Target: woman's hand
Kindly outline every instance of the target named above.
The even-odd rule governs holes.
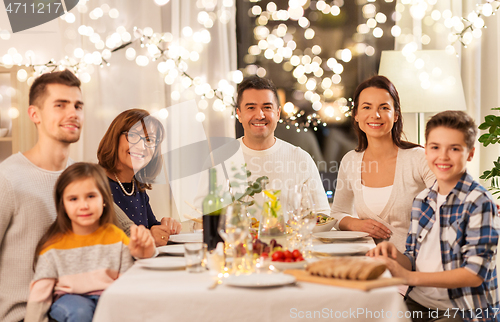
[[[131,255],[137,258],[148,258],[152,257],[155,253],[155,247],[153,238],[150,233],[148,229],[143,226],[138,226],[134,225],[130,227],[130,241],[128,246]]]
[[[170,235],[178,234],[181,232],[182,226],[178,221],[172,218],[164,217],[161,220],[161,225],[165,226]]]
[[[180,233],[182,227],[179,222],[172,218],[162,217],[160,225],[155,225],[151,227],[151,233],[154,239],[155,244],[157,247],[167,245],[168,240],[170,235]]]
[[[372,219],[361,219],[349,217],[344,217],[339,224],[341,230],[346,230],[368,232],[370,237],[378,239],[389,239],[391,235],[391,231],[383,224],[379,222]]]
[[[383,243],[379,243],[376,247],[372,249],[367,252],[366,256],[372,257],[376,257],[380,256],[387,257],[394,259],[397,259],[398,250],[397,249],[394,244],[393,244],[389,242],[381,242]]]
[[[155,225],[150,228],[152,237],[153,235],[154,242],[157,247],[167,245],[168,240],[169,240],[170,233],[168,228],[164,225]]]

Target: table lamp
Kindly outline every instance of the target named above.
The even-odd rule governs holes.
[[[406,54],[401,51],[383,51],[381,55],[379,74],[387,77],[395,85],[400,97],[402,113],[418,113],[418,143],[421,144],[421,128],[425,121],[423,113],[435,113],[447,110],[466,110],[465,98],[462,84],[458,57],[449,54],[442,50],[422,50]]]

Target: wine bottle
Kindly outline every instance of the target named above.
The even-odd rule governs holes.
[[[221,206],[220,205],[220,200],[219,195],[218,197],[216,193],[217,185],[217,172],[215,168],[209,168],[209,192],[205,198],[203,199],[202,206],[203,215],[220,215]]]
[[[220,197],[216,194],[217,186],[217,173],[215,168],[209,168],[209,191],[208,195],[204,198],[202,203],[203,219],[203,240],[207,245],[207,250],[212,250],[216,248],[218,242],[223,242],[223,241],[218,232],[218,226],[221,210],[221,206]]]

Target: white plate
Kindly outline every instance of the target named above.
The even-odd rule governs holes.
[[[137,259],[136,264],[140,267],[151,269],[162,270],[175,269],[184,268],[186,265],[185,259],[181,257],[159,257],[155,258],[151,258],[138,260]]]
[[[369,233],[364,232],[352,231],[328,231],[326,232],[321,232],[315,233],[314,232],[313,237],[317,238],[324,242],[326,241],[326,242],[338,240],[353,240],[369,236]]]
[[[367,245],[357,244],[326,244],[322,245],[314,245],[312,251],[320,255],[322,254],[329,255],[344,255],[365,254],[371,248]]]
[[[306,267],[307,265],[307,261],[303,260],[304,261],[294,262],[287,262],[271,261],[270,264],[271,265],[280,270],[293,269],[302,269]]]
[[[232,275],[229,276],[223,280],[223,284],[231,286],[242,287],[249,287],[253,288],[266,287],[282,286],[294,283],[296,280],[294,276],[286,274],[278,273],[280,274],[261,274],[239,275],[238,276]]]
[[[158,250],[160,254],[182,255],[184,255],[184,245],[180,244],[182,245],[169,245],[157,247],[157,251]]]
[[[169,240],[173,242],[180,243],[186,243],[203,242],[203,234],[201,233],[183,233],[185,234],[170,235]]]

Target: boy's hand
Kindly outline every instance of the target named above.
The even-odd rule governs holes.
[[[396,261],[398,252],[397,248],[392,243],[388,242],[382,242],[377,245],[377,246],[366,253],[366,256],[373,257],[378,257],[380,256],[394,259]]]
[[[152,257],[155,253],[155,247],[153,238],[151,234],[148,229],[143,226],[138,226],[134,225],[130,227],[130,241],[128,246],[130,251],[131,255],[137,258],[148,258]]]
[[[414,285],[414,282],[411,281],[412,273],[412,272],[406,269],[397,262],[397,261],[387,257],[381,258],[383,259],[388,269],[393,277],[398,277],[402,278],[407,282],[404,284],[410,285]]]

